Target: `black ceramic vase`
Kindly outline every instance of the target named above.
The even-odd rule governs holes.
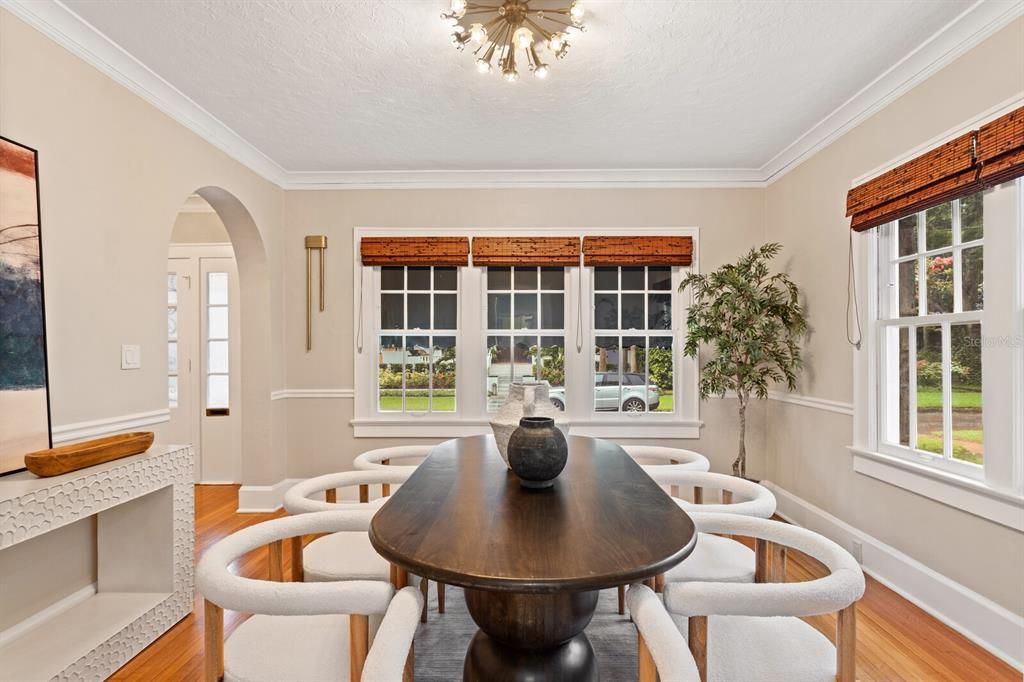
[[[529,488],[549,488],[566,465],[568,453],[567,442],[562,432],[555,427],[554,419],[547,417],[524,417],[519,421],[519,426],[510,438],[507,451],[509,466],[519,478],[522,486]]]

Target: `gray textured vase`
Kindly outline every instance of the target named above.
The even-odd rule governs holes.
[[[525,417],[520,420],[520,425],[512,435],[508,444],[508,461],[511,469],[519,478],[522,486],[529,488],[549,488],[566,465],[568,453],[567,442],[562,432],[556,427],[553,419],[549,417]]]

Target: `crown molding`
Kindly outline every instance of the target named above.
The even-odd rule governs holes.
[[[825,117],[764,165],[761,169],[762,180],[770,185],[876,113],[924,81],[1024,13],[1024,0],[978,0],[931,37]]]
[[[686,188],[714,187],[718,188],[765,187],[761,171],[757,169],[519,169],[515,170],[445,170],[318,172],[289,172],[285,190],[386,189],[416,188],[427,189],[472,188]]]
[[[98,30],[58,0],[0,0],[0,6],[42,33],[55,42],[131,91],[261,177],[280,186],[286,182],[286,171],[279,165],[198,104]]]
[[[0,0],[1,6],[139,96],[257,174],[286,190],[532,188],[764,188],[781,177],[1024,13],[1024,0],[980,0],[795,140],[759,169],[573,169],[366,171],[322,172],[288,171],[57,0]]]

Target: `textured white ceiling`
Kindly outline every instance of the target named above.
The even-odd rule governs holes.
[[[446,0],[348,0],[341,2],[304,2],[284,0],[64,0],[67,6],[289,171],[719,168],[759,168],[972,4],[971,0],[686,1],[666,0],[588,0],[588,33],[576,40],[566,59],[553,64],[550,77],[542,82],[526,76],[514,84],[476,73],[471,55],[453,50],[439,15],[447,6]]]

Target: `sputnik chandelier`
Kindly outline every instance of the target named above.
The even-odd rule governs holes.
[[[476,64],[480,73],[489,73],[497,66],[506,81],[518,81],[517,50],[522,50],[526,64],[535,77],[542,79],[548,76],[549,66],[538,52],[538,48],[548,51],[557,59],[563,59],[570,45],[568,40],[571,34],[583,31],[584,8],[581,0],[571,0],[568,7],[558,7],[567,0],[506,0],[497,4],[485,4],[460,0],[451,0],[451,11],[440,16],[452,29],[452,44],[461,51],[469,47],[477,57]],[[538,7],[547,4],[552,7]]]

